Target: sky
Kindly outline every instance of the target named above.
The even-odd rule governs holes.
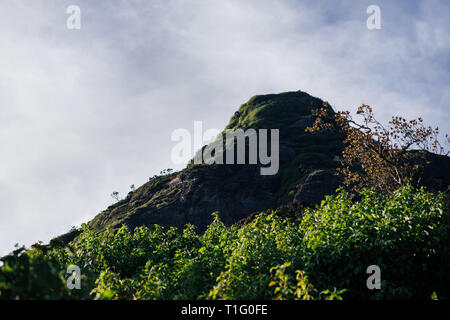
[[[449,1],[377,0],[318,1],[280,0],[134,0],[124,1],[60,0],[16,0],[0,1],[0,255],[10,252],[16,243],[28,246],[40,240],[45,242],[92,218],[115,201],[109,195],[115,190],[125,197],[131,184],[138,186],[165,168],[182,169],[171,162],[171,150],[176,143],[171,140],[171,133],[178,128],[193,130],[194,121],[202,120],[204,128],[222,129],[239,106],[255,95],[300,90],[330,102],[337,109],[354,111],[363,103],[371,105],[380,121],[387,121],[393,114],[412,118],[422,116],[427,124],[440,127],[443,132],[450,133],[450,115],[448,111],[450,70],[450,5]],[[81,29],[68,29],[66,9],[75,4],[81,9]],[[366,22],[369,16],[366,11],[369,5],[379,5],[381,16],[381,29],[368,29]]]

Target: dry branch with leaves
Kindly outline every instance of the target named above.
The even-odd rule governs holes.
[[[374,188],[386,192],[391,193],[400,187],[409,184],[417,187],[420,183],[420,178],[424,168],[428,163],[427,153],[445,154],[445,149],[439,141],[439,129],[425,126],[422,118],[407,121],[405,118],[397,116],[392,117],[387,126],[382,125],[375,117],[371,107],[363,104],[357,109],[357,114],[363,118],[360,122],[355,121],[348,111],[331,112],[331,108],[325,101],[323,107],[312,111],[315,120],[314,124],[306,129],[307,132],[313,133],[321,131],[331,131],[344,133],[344,138],[345,147],[342,153],[342,167],[337,170],[344,176],[344,184],[355,191],[359,191],[363,188]],[[448,144],[449,136],[445,135]]]

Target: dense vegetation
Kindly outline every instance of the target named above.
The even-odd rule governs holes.
[[[132,231],[125,226],[116,231],[109,230],[99,233],[84,225],[81,235],[67,246],[55,241],[46,246],[37,244],[31,250],[19,250],[1,259],[0,276],[0,299],[271,299],[429,299],[433,296],[442,299],[450,298],[449,247],[450,226],[448,202],[443,194],[435,194],[407,186],[390,195],[365,189],[355,201],[343,189],[335,196],[329,196],[315,209],[306,209],[300,218],[283,218],[275,212],[260,213],[248,224],[226,227],[217,215],[204,234],[197,234],[193,226],[186,226],[185,230],[140,227]],[[369,290],[366,285],[368,266],[376,264],[381,268],[381,290]],[[81,268],[81,289],[66,289],[67,269],[72,264]]]

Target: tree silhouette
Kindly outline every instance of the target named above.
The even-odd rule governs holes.
[[[119,201],[119,192],[115,191],[111,193],[111,197],[117,201]]]

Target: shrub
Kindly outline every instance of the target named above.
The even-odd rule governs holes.
[[[1,258],[3,264],[0,268],[0,299],[342,299],[448,299],[450,286],[449,263],[450,226],[448,205],[443,194],[432,194],[422,189],[416,190],[408,186],[388,195],[368,190],[363,190],[358,201],[353,200],[342,188],[336,196],[328,196],[317,209],[307,209],[299,221],[281,217],[274,212],[260,213],[248,224],[226,227],[215,214],[214,220],[203,235],[198,235],[193,226],[188,226],[181,232],[175,228],[141,227],[131,231],[128,227],[96,233],[85,225],[80,236],[66,247],[54,241],[48,246],[37,245],[31,250],[17,250],[14,254]],[[82,273],[82,290],[68,290],[66,285],[67,265],[78,265]],[[381,269],[381,290],[369,290],[366,286],[368,265],[378,265]]]
[[[237,239],[232,243],[230,254],[227,260],[226,271],[221,273],[217,280],[217,284],[210,294],[210,297],[214,299],[268,299],[272,295],[268,287],[270,280],[270,268],[275,265],[288,261],[296,259],[301,241],[301,237],[297,225],[287,220],[271,214],[260,214],[250,223],[241,227],[237,232]]]
[[[423,190],[415,192],[409,185],[390,195],[364,190],[360,201],[352,202],[348,194],[343,190],[335,197],[329,196],[317,210],[307,210],[301,224],[304,234],[304,251],[302,255],[305,262],[305,270],[310,276],[313,282],[326,287],[332,286],[349,289],[348,298],[412,298],[427,299],[435,290],[439,297],[448,297],[450,285],[449,268],[449,221],[448,208],[444,204],[442,194],[436,196]],[[367,278],[366,268],[373,264],[378,265],[382,272],[382,288],[375,293],[367,289],[365,282]]]

